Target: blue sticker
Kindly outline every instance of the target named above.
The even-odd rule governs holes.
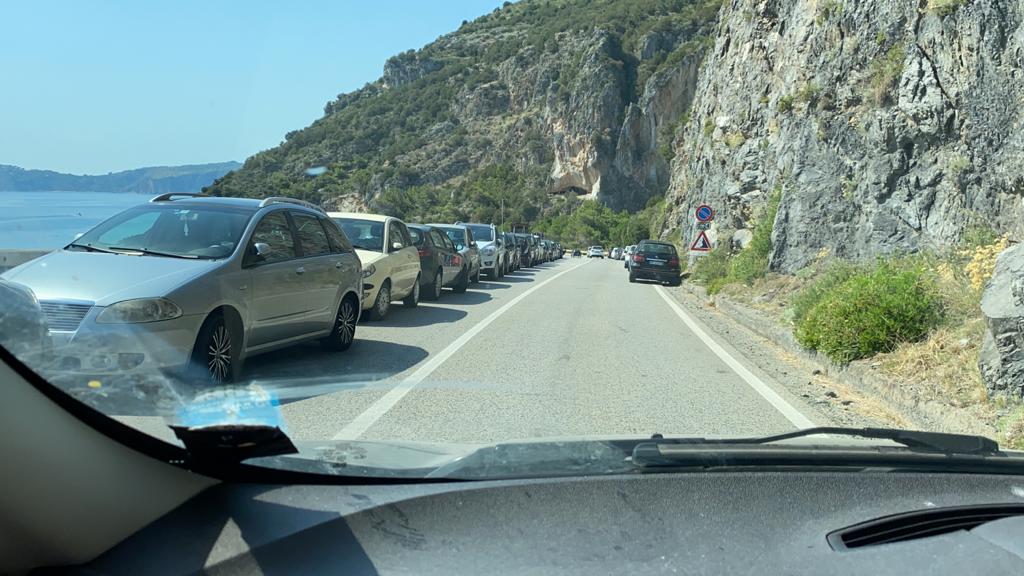
[[[237,387],[217,389],[199,394],[189,403],[179,408],[177,412],[177,424],[184,427],[197,428],[220,425],[256,425],[283,428],[284,421],[281,415],[279,401],[275,396],[256,384],[245,387]]]

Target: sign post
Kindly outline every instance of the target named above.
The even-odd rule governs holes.
[[[696,227],[698,234],[690,246],[690,251],[700,255],[710,252],[712,248],[712,244],[706,232],[711,226],[711,222],[714,218],[714,211],[708,204],[702,204],[696,208],[694,213],[696,218]]]

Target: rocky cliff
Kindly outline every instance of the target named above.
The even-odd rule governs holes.
[[[745,239],[752,220],[774,191],[781,191],[781,204],[774,224],[771,268],[793,273],[824,253],[855,259],[953,244],[971,227],[982,226],[1019,235],[1024,232],[1024,133],[1021,129],[1024,94],[1022,4],[1006,0],[732,0],[722,7],[715,43],[705,58],[688,124],[678,134],[667,201],[672,209],[664,233],[679,231],[685,240],[696,232],[691,210],[704,201],[716,208],[715,236]]]
[[[382,78],[353,93],[341,95],[325,106],[325,115],[306,128],[289,133],[282,145],[249,158],[243,168],[216,182],[209,191],[226,195],[289,194],[331,204],[403,211],[394,195],[422,193],[412,209],[417,215],[442,214],[423,204],[450,203],[451,214],[466,214],[476,201],[466,185],[482,167],[503,166],[526,178],[542,203],[545,192],[590,197],[616,209],[638,209],[668,189],[671,134],[693,99],[700,64],[718,15],[720,0],[529,0],[503,7],[418,50],[397,55],[386,63]]]

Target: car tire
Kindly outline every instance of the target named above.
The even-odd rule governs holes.
[[[631,272],[629,275],[629,281],[630,283],[634,283],[636,282],[636,278],[634,274]]]
[[[336,351],[344,351],[350,348],[354,340],[356,328],[360,314],[358,300],[353,297],[346,296],[340,303],[331,334],[320,342],[325,349]]]
[[[232,382],[240,372],[238,358],[238,339],[232,331],[221,312],[209,316],[199,331],[190,361],[189,372],[199,377],[214,383],[221,383]]]
[[[468,287],[469,281],[469,268],[467,267],[460,273],[459,278],[457,282],[453,287],[453,291],[456,293],[465,293]]]
[[[380,287],[372,308],[368,309],[368,318],[371,320],[383,320],[386,316],[390,308],[391,296],[391,286],[389,280],[385,280]]]
[[[414,308],[418,306],[420,299],[420,282],[421,276],[418,274],[413,285],[413,287],[409,294],[403,299],[403,305],[408,308]]]
[[[429,300],[437,300],[441,297],[443,285],[443,269],[438,269],[435,274],[433,282],[427,286],[427,289],[424,297]]]

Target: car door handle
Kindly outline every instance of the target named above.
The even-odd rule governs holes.
[[[301,266],[296,269],[296,273],[302,275],[300,274],[304,274],[306,270],[305,269],[303,266]]]
[[[335,268],[340,269],[343,267],[343,262],[339,261],[338,260],[335,264]]]

